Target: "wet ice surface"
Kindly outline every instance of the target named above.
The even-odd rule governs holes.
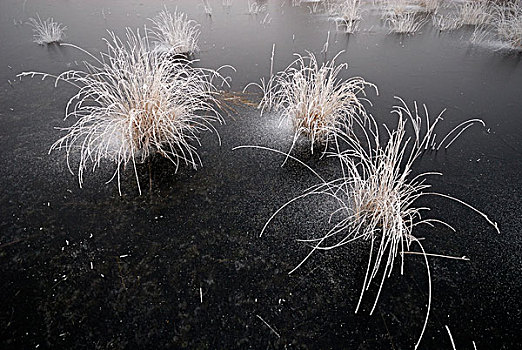
[[[18,72],[30,70],[58,73],[82,63],[86,56],[69,47],[35,45],[30,26],[17,24],[38,12],[43,19],[50,16],[69,27],[66,40],[94,53],[104,49],[105,28],[122,33],[125,26],[139,27],[164,6],[160,1],[4,1],[0,3],[0,203],[0,255],[1,273],[0,342],[2,348],[279,348],[412,348],[421,330],[427,298],[426,270],[420,258],[408,257],[403,277],[397,268],[385,285],[375,314],[369,315],[375,291],[366,294],[361,312],[354,314],[364,275],[368,245],[362,241],[327,253],[317,253],[293,275],[286,274],[309,252],[306,246],[295,239],[306,238],[328,227],[326,221],[333,204],[318,197],[302,201],[282,212],[261,239],[258,233],[276,208],[317,182],[307,170],[292,161],[280,168],[282,157],[269,152],[246,149],[231,151],[236,145],[263,145],[286,151],[291,144],[291,129],[278,127],[278,115],[262,115],[250,105],[239,104],[223,126],[217,126],[223,144],[212,134],[204,134],[200,151],[204,166],[197,171],[182,167],[176,175],[170,163],[155,158],[152,167],[152,193],[148,189],[148,166],[138,168],[144,193],[139,197],[132,172],[126,172],[120,198],[116,183],[105,184],[114,170],[109,163],[86,177],[85,186],[79,190],[76,178],[68,172],[63,152],[46,153],[61,133],[53,127],[69,125],[63,119],[65,105],[75,89],[49,81],[14,79]],[[433,116],[446,107],[444,127],[449,129],[466,118],[481,117],[487,124],[486,130],[473,127],[448,151],[425,156],[415,169],[443,171],[444,177],[431,179],[436,190],[460,198],[481,209],[501,225],[500,236],[478,215],[442,198],[429,199],[432,215],[455,225],[457,234],[440,227],[416,231],[428,252],[470,257],[470,262],[430,259],[433,287],[432,312],[421,348],[451,348],[444,326],[448,324],[459,348],[470,348],[473,339],[479,349],[498,348],[515,349],[520,347],[522,277],[521,272],[520,203],[522,70],[519,56],[469,46],[467,30],[441,35],[427,25],[420,34],[408,37],[389,35],[370,11],[361,24],[362,32],[352,37],[336,31],[326,15],[268,0],[266,14],[249,15],[246,1],[233,1],[231,7],[223,7],[221,1],[210,1],[214,13],[206,17],[203,7],[189,0],[165,2],[172,11],[176,6],[201,24],[199,66],[216,68],[226,63],[235,66],[231,90],[240,91],[247,83],[268,75],[272,43],[276,43],[275,70],[285,68],[294,53],[309,50],[319,55],[330,29],[328,58],[345,49],[338,62],[350,62],[345,77],[361,76],[379,86],[380,96],[368,95],[374,106],[370,109],[380,122],[393,123],[389,113],[394,95],[428,104]],[[296,149],[300,158],[327,177],[336,175],[336,163],[311,155],[305,146]]]

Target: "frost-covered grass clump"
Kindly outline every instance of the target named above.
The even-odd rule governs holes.
[[[442,14],[434,14],[432,17],[432,24],[433,26],[441,31],[450,31],[458,29],[462,27],[462,24],[456,14],[452,13],[444,15]]]
[[[267,11],[267,5],[265,4],[259,5],[256,1],[252,1],[252,2],[249,0],[247,3],[248,9],[248,13],[251,15],[256,15],[260,13],[263,13]]]
[[[314,146],[321,144],[326,148],[336,133],[343,131],[349,131],[356,118],[362,120],[367,116],[363,103],[366,88],[375,86],[359,77],[343,80],[340,76],[341,71],[349,66],[345,63],[337,65],[335,61],[338,56],[320,65],[313,53],[309,53],[307,57],[296,54],[297,58],[286,69],[271,76],[267,84],[263,79],[261,84],[248,84],[258,86],[263,92],[263,97],[259,105],[260,110],[272,110],[281,113],[281,122],[290,121],[295,132],[291,150],[301,135],[307,137],[311,143],[310,147],[313,153]]]
[[[522,2],[514,2],[504,8],[499,8],[497,13],[494,17],[493,21],[493,25],[496,30],[499,41],[504,42],[507,47],[515,50],[522,51]]]
[[[79,90],[69,101],[66,108],[66,120],[73,119],[74,125],[61,129],[66,133],[52,145],[51,150],[62,149],[66,150],[69,169],[71,169],[71,160],[77,160],[76,171],[81,187],[85,170],[91,168],[93,172],[105,159],[116,163],[116,169],[111,180],[116,178],[120,187],[120,172],[130,165],[135,172],[138,188],[141,192],[136,164],[143,162],[153,155],[158,154],[168,159],[175,165],[176,170],[183,163],[196,169],[201,163],[197,150],[200,132],[215,131],[212,122],[222,123],[222,118],[217,110],[216,89],[213,84],[213,78],[222,78],[216,71],[190,67],[191,61],[171,60],[168,53],[150,50],[148,37],[128,29],[124,40],[111,33],[106,41],[107,51],[99,58],[89,54],[94,63],[85,62],[85,70],[69,70],[56,77],[56,82],[67,81]],[[22,76],[47,75],[42,73],[24,72]]]
[[[418,0],[419,5],[424,9],[422,10],[428,13],[434,13],[438,12],[439,9],[443,1],[444,0]]]
[[[33,34],[34,41],[40,45],[55,43],[62,41],[65,37],[65,30],[67,30],[67,27],[60,23],[55,22],[52,18],[47,18],[46,20],[42,20],[38,14],[36,14],[36,18],[29,18],[29,23],[33,28],[34,36]]]
[[[150,19],[153,25],[149,32],[152,39],[157,41],[157,49],[169,51],[174,54],[182,54],[189,55],[195,53],[198,49],[197,42],[200,34],[199,25],[196,21],[188,19],[186,14],[176,11],[172,13],[166,8],[156,16]]]
[[[384,18],[385,23],[389,29],[389,33],[408,34],[412,34],[419,31],[424,25],[427,21],[427,17],[423,15],[416,12],[399,12],[393,11],[387,13]]]
[[[457,17],[461,25],[465,25],[478,26],[487,24],[491,21],[492,17],[491,13],[492,9],[491,3],[487,0],[469,0],[458,6],[458,13]]]
[[[362,18],[361,11],[361,0],[346,0],[338,4],[332,4],[329,11],[335,22],[338,29],[343,28],[346,33],[355,33],[359,28],[359,24]]]
[[[478,25],[475,29],[471,37],[471,42],[474,44],[483,45],[495,48],[497,50],[509,50],[522,51],[522,3],[514,1],[504,4],[492,5],[493,10],[490,21],[485,25]]]
[[[357,132],[350,135],[344,134],[336,134],[337,149],[328,154],[340,160],[339,176],[331,180],[326,180],[315,171],[299,160],[280,151],[272,150],[299,162],[320,179],[318,184],[281,206],[267,221],[261,232],[263,234],[273,219],[287,207],[307,197],[321,195],[334,200],[338,204],[328,217],[331,227],[326,233],[310,239],[301,240],[312,246],[310,252],[290,273],[294,272],[317,250],[330,250],[360,240],[369,241],[368,262],[359,300],[356,310],[359,310],[364,295],[376,280],[378,288],[371,312],[375,310],[385,280],[390,277],[396,265],[396,259],[400,260],[401,275],[404,271],[404,258],[406,254],[421,254],[426,264],[429,284],[427,312],[421,334],[416,345],[418,347],[428,320],[431,304],[431,278],[427,256],[434,256],[461,259],[468,259],[464,257],[455,257],[426,253],[421,242],[415,235],[415,228],[421,225],[431,226],[439,224],[455,231],[453,227],[441,220],[434,218],[424,218],[424,214],[431,209],[418,205],[419,198],[439,196],[454,201],[465,206],[480,215],[499,232],[498,225],[472,206],[454,197],[429,190],[428,176],[443,175],[435,172],[414,173],[414,165],[424,153],[449,147],[466,129],[475,124],[483,124],[482,120],[476,119],[468,120],[458,125],[444,136],[437,137],[436,130],[442,118],[442,112],[435,120],[431,120],[426,107],[420,108],[415,103],[413,111],[400,99],[401,103],[392,110],[397,117],[397,123],[394,129],[385,128],[385,134],[381,135],[379,126],[370,114],[365,123],[357,122]],[[268,149],[260,146],[242,146],[241,148],[251,148]],[[338,145],[345,145],[345,151]]]

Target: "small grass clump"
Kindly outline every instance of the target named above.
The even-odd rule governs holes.
[[[319,65],[314,54],[310,53],[306,57],[296,54],[297,58],[284,70],[270,77],[267,84],[263,79],[260,84],[250,83],[245,89],[252,85],[259,87],[263,92],[263,96],[258,108],[262,110],[273,110],[281,113],[281,123],[288,120],[293,124],[294,136],[290,153],[299,137],[303,135],[310,140],[312,153],[315,145],[323,144],[326,150],[329,142],[335,134],[343,130],[349,131],[355,119],[363,119],[367,116],[363,102],[365,94],[365,89],[371,87],[377,89],[374,85],[359,77],[343,80],[339,76],[341,71],[349,66],[345,63],[336,65],[335,61],[340,53],[331,60]]]
[[[388,27],[389,33],[406,34],[412,34],[418,32],[427,22],[427,17],[419,13],[410,11],[404,12],[400,12],[392,11],[385,14],[384,21]]]
[[[426,182],[429,176],[442,174],[435,172],[426,172],[413,176],[413,166],[423,153],[449,147],[465,130],[477,123],[483,125],[482,120],[474,119],[468,120],[458,125],[438,141],[435,131],[442,118],[442,113],[432,122],[425,105],[421,110],[415,102],[413,111],[401,100],[401,104],[395,107],[393,112],[397,117],[397,125],[395,129],[389,129],[385,125],[386,135],[381,135],[375,119],[369,114],[365,124],[356,121],[360,131],[359,136],[340,134],[336,135],[337,150],[328,154],[339,160],[341,176],[329,181],[325,180],[319,174],[295,157],[287,156],[305,166],[319,179],[320,183],[284,204],[268,219],[261,232],[263,234],[272,220],[285,208],[295,202],[309,196],[323,195],[334,200],[337,204],[337,208],[331,212],[329,219],[331,226],[327,233],[315,238],[300,241],[310,244],[312,248],[309,253],[290,273],[298,269],[315,251],[333,249],[361,239],[370,242],[367,268],[356,312],[360,306],[364,295],[369,289],[374,281],[378,281],[378,290],[370,314],[374,311],[385,281],[391,275],[396,264],[396,260],[400,254],[401,275],[404,271],[404,255],[409,254],[421,254],[426,264],[429,285],[428,296],[428,307],[422,331],[416,346],[418,347],[428,321],[431,304],[431,276],[427,256],[435,256],[465,260],[465,257],[454,257],[426,253],[419,239],[415,237],[414,231],[417,226],[440,224],[455,231],[453,227],[441,220],[424,218],[423,214],[430,209],[416,204],[419,199],[428,196],[437,196],[455,201],[469,208],[480,215],[499,232],[498,225],[472,206],[454,197],[429,190],[430,184]],[[413,136],[407,136],[408,124],[413,132]],[[342,151],[339,145],[346,144],[346,150]],[[256,146],[243,146],[264,149],[268,148]],[[412,245],[417,245],[419,250],[414,251]],[[273,149],[277,153],[285,154]]]
[[[29,23],[33,28],[34,36],[33,34],[34,41],[40,45],[55,43],[62,41],[65,37],[65,30],[67,30],[67,27],[60,23],[55,22],[53,18],[47,18],[46,20],[42,20],[38,14],[36,14],[36,18],[29,18]]]
[[[493,20],[493,25],[496,30],[498,39],[509,48],[519,51],[522,51],[522,3],[513,2],[504,8],[499,8]]]
[[[488,0],[469,0],[458,6],[458,15],[457,15],[459,22],[463,25],[479,26],[489,24],[492,18],[491,12],[492,8]]]
[[[458,29],[462,27],[462,24],[458,18],[455,14],[449,14],[445,15],[439,14],[434,14],[432,17],[432,24],[433,26],[441,31],[450,31]]]
[[[154,25],[149,31],[151,38],[157,41],[157,48],[167,51],[174,54],[180,54],[189,55],[195,53],[198,49],[197,42],[200,34],[199,25],[196,21],[188,19],[186,14],[176,11],[172,14],[166,7],[156,16],[149,19]]]
[[[248,8],[248,13],[251,15],[255,15],[266,12],[267,10],[267,5],[265,4],[259,5],[256,1],[252,1],[252,2],[249,0],[247,4]]]
[[[86,70],[69,70],[55,77],[56,82],[65,81],[75,86],[79,91],[67,102],[66,119],[75,119],[73,126],[61,129],[67,133],[52,145],[51,150],[62,149],[66,150],[68,166],[73,155],[79,154],[77,169],[80,187],[83,182],[84,172],[91,163],[93,172],[105,158],[116,163],[116,169],[110,181],[116,177],[120,191],[120,171],[130,164],[135,172],[139,193],[141,189],[138,179],[137,164],[142,163],[155,153],[170,160],[175,166],[175,171],[183,163],[196,169],[201,163],[196,146],[199,142],[199,134],[204,131],[215,131],[213,122],[222,123],[223,119],[217,110],[216,89],[213,84],[213,78],[222,78],[217,71],[190,67],[191,61],[171,60],[169,54],[150,50],[148,37],[128,29],[124,41],[111,32],[106,40],[107,50],[100,58],[88,54],[95,63],[84,62]],[[23,72],[21,76],[48,75],[34,72]]]
[[[362,18],[361,13],[361,0],[346,0],[339,4],[332,4],[329,11],[336,24],[337,29],[344,28],[344,32],[349,33],[355,33],[359,28],[359,24]]]
[[[417,1],[421,7],[422,7],[424,12],[431,13],[437,13],[440,7],[443,0],[419,0],[421,1]]]
[[[504,4],[491,5],[494,10],[490,20],[487,25],[482,25],[476,26],[471,37],[471,42],[474,44],[483,45],[495,48],[497,50],[512,50],[522,52],[522,5],[518,2],[509,2]]]

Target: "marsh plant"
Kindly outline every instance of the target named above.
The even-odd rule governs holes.
[[[505,7],[499,7],[493,19],[493,26],[496,31],[498,39],[508,47],[515,50],[522,51],[522,2],[514,2]]]
[[[491,21],[492,17],[492,6],[488,0],[468,0],[462,4],[457,6],[458,12],[458,16],[459,22],[463,25],[470,25],[474,26],[485,25]]]
[[[424,12],[431,13],[437,13],[441,5],[442,1],[443,0],[419,0],[421,1],[417,1],[422,8]]]
[[[453,337],[450,330],[448,326],[446,325],[445,327],[451,342],[452,348],[453,350],[457,350],[457,348],[454,341]],[[476,347],[475,341],[472,341],[473,349],[476,350],[477,350],[477,345]]]
[[[322,12],[327,10],[329,1],[327,0],[302,0],[297,2],[297,6],[305,5],[307,7],[311,14],[316,14],[314,13]]]
[[[267,83],[263,78],[261,84],[251,83],[245,89],[252,85],[261,89],[264,95],[258,107],[262,112],[272,110],[281,114],[281,123],[290,122],[293,126],[294,134],[290,154],[299,136],[306,136],[310,141],[310,146],[312,153],[315,145],[324,145],[325,151],[334,134],[341,130],[349,131],[353,124],[355,119],[365,119],[366,111],[363,104],[366,88],[377,88],[362,78],[356,77],[344,80],[340,76],[341,71],[348,68],[348,63],[336,64],[336,58],[343,52],[339,52],[331,61],[319,64],[314,54],[310,53],[306,56],[296,54],[297,58],[285,69],[273,75],[271,70],[271,76]],[[272,50],[272,66],[274,52]]]
[[[394,12],[389,12],[385,15],[384,20],[389,30],[389,33],[406,34],[412,34],[418,32],[424,25],[427,21],[427,17],[423,15],[416,12]]]
[[[166,8],[156,16],[150,19],[153,25],[149,30],[150,37],[157,42],[157,48],[168,51],[174,54],[182,54],[189,55],[195,53],[198,49],[197,42],[200,34],[199,25],[196,21],[188,19],[186,13],[175,11],[172,13]]]
[[[413,0],[385,0],[380,5],[384,10],[384,17],[388,13],[392,12],[396,13],[419,12],[424,12],[425,8],[417,1]]]
[[[62,41],[65,37],[65,32],[67,29],[67,27],[60,23],[55,22],[52,18],[47,18],[46,20],[42,20],[38,14],[36,14],[36,18],[29,18],[29,23],[33,28],[34,36],[33,34],[34,41],[40,45],[55,43]]]
[[[441,31],[450,31],[458,29],[462,27],[462,24],[458,18],[455,14],[445,14],[447,15],[439,14],[434,14],[432,17],[432,24],[433,26]]]
[[[361,0],[346,0],[339,4],[332,4],[329,11],[335,22],[338,30],[342,27],[346,33],[355,33],[359,28],[359,24],[362,18],[361,11]]]
[[[444,136],[437,138],[436,129],[442,119],[442,112],[434,121],[430,119],[426,105],[421,108],[415,103],[413,111],[403,100],[392,110],[397,118],[397,123],[394,129],[385,128],[385,134],[381,135],[376,122],[370,114],[364,124],[355,118],[359,131],[357,136],[340,133],[336,134],[337,149],[328,154],[339,161],[341,175],[331,180],[326,180],[311,168],[293,156],[286,156],[301,163],[319,179],[319,183],[283,205],[269,218],[261,231],[262,236],[270,223],[282,210],[296,202],[310,196],[322,195],[335,201],[337,205],[329,216],[330,230],[316,238],[301,240],[312,246],[309,253],[290,273],[294,272],[317,250],[331,250],[359,240],[369,241],[368,261],[365,276],[356,310],[359,310],[363,297],[370,287],[377,282],[378,290],[370,314],[374,311],[386,279],[390,277],[396,265],[396,259],[400,260],[400,272],[404,273],[404,259],[407,254],[420,254],[425,261],[428,279],[428,307],[421,333],[416,345],[418,347],[427,323],[431,306],[431,276],[427,256],[434,256],[468,260],[464,257],[455,257],[426,253],[420,240],[415,235],[415,228],[421,225],[433,226],[439,224],[455,231],[453,227],[439,219],[422,217],[430,208],[418,205],[419,198],[435,196],[454,201],[465,206],[480,215],[498,231],[498,225],[472,206],[454,197],[429,190],[431,186],[427,181],[430,176],[443,175],[436,172],[426,172],[414,175],[413,166],[425,152],[432,152],[450,147],[463,132],[474,124],[484,125],[481,119],[468,120],[458,125]],[[346,145],[345,150],[340,149],[342,144]],[[250,146],[242,146],[266,149],[262,147]]]
[[[260,5],[255,1],[250,1],[250,0],[247,2],[248,8],[248,13],[252,15],[256,15],[260,13],[263,13],[267,11],[267,5],[265,4]]]
[[[126,38],[121,39],[111,32],[106,40],[107,51],[98,58],[88,54],[93,63],[85,62],[85,70],[69,70],[55,77],[56,82],[65,81],[75,86],[79,91],[68,101],[66,109],[66,119],[74,119],[74,125],[60,129],[66,133],[52,145],[51,150],[64,149],[67,155],[67,162],[71,171],[71,160],[77,161],[76,170],[81,188],[85,170],[92,168],[93,172],[105,160],[115,162],[116,169],[110,181],[116,178],[120,192],[120,172],[130,165],[135,172],[138,189],[141,193],[136,164],[145,162],[151,155],[158,154],[170,160],[175,166],[175,172],[182,163],[195,169],[201,164],[197,151],[200,132],[216,130],[212,124],[224,122],[217,109],[216,90],[212,79],[222,78],[217,71],[191,67],[191,61],[171,60],[169,54],[150,50],[149,38],[127,28]],[[21,76],[48,75],[42,73],[24,72]]]
[[[521,3],[515,2],[494,6],[494,11],[490,21],[487,25],[480,25],[476,26],[471,37],[471,43],[478,45],[483,45],[495,48],[497,50],[509,50],[522,51],[522,7]]]

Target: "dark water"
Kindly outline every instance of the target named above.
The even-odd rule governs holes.
[[[427,279],[421,258],[407,258],[404,277],[397,270],[386,283],[375,313],[369,316],[375,290],[369,291],[359,314],[354,313],[364,275],[368,245],[361,242],[323,254],[317,254],[293,275],[286,274],[308,253],[307,247],[295,240],[325,229],[329,205],[319,198],[301,202],[280,214],[262,239],[258,232],[276,208],[315,183],[313,176],[295,162],[281,168],[281,156],[257,150],[231,150],[238,145],[253,144],[288,149],[292,131],[277,128],[278,116],[262,116],[252,107],[241,103],[218,129],[223,144],[212,134],[204,135],[200,154],[205,167],[196,171],[184,167],[175,175],[171,164],[155,158],[152,165],[152,192],[148,190],[149,172],[145,165],[138,170],[145,194],[139,197],[131,171],[122,180],[123,195],[119,197],[116,183],[104,184],[111,176],[111,163],[86,176],[85,187],[78,188],[77,179],[67,171],[64,153],[47,151],[60,134],[54,127],[67,125],[63,120],[65,104],[74,92],[70,87],[36,79],[15,80],[16,73],[31,70],[60,73],[86,57],[72,48],[32,44],[30,26],[14,24],[38,13],[44,18],[51,16],[69,27],[67,41],[94,52],[102,50],[106,28],[121,33],[125,26],[139,27],[162,8],[163,1],[28,1],[0,0],[0,349],[60,348],[115,349],[198,348],[221,349],[244,348],[278,348],[411,349],[421,330],[427,302]],[[500,224],[500,236],[481,217],[456,203],[437,198],[429,200],[432,215],[453,224],[458,233],[439,228],[418,230],[427,252],[470,257],[470,262],[430,258],[433,287],[432,311],[421,349],[451,349],[444,326],[449,325],[459,349],[471,349],[473,339],[479,349],[517,349],[521,347],[522,243],[521,235],[522,105],[522,67],[520,55],[497,53],[467,45],[468,31],[441,35],[427,25],[421,34],[411,37],[389,36],[374,17],[362,23],[363,32],[351,37],[337,32],[325,14],[311,14],[307,8],[291,8],[289,2],[267,1],[270,24],[260,24],[267,14],[247,15],[247,1],[234,0],[229,9],[212,0],[213,14],[206,17],[200,1],[165,1],[172,11],[176,6],[201,24],[199,65],[215,68],[227,63],[235,67],[231,89],[239,92],[246,84],[268,74],[272,43],[276,44],[275,70],[288,65],[294,52],[309,50],[319,55],[330,29],[328,58],[345,49],[338,62],[349,62],[350,68],[343,76],[360,76],[379,85],[380,96],[368,95],[374,104],[370,111],[382,122],[393,123],[389,113],[395,95],[426,103],[434,114],[446,107],[445,129],[471,117],[483,118],[491,132],[473,127],[447,151],[425,156],[415,170],[441,170],[445,175],[432,181],[435,190],[456,196],[479,208]],[[302,151],[298,156],[326,176],[335,175],[335,164]],[[280,337],[270,331],[261,318],[277,331]]]

